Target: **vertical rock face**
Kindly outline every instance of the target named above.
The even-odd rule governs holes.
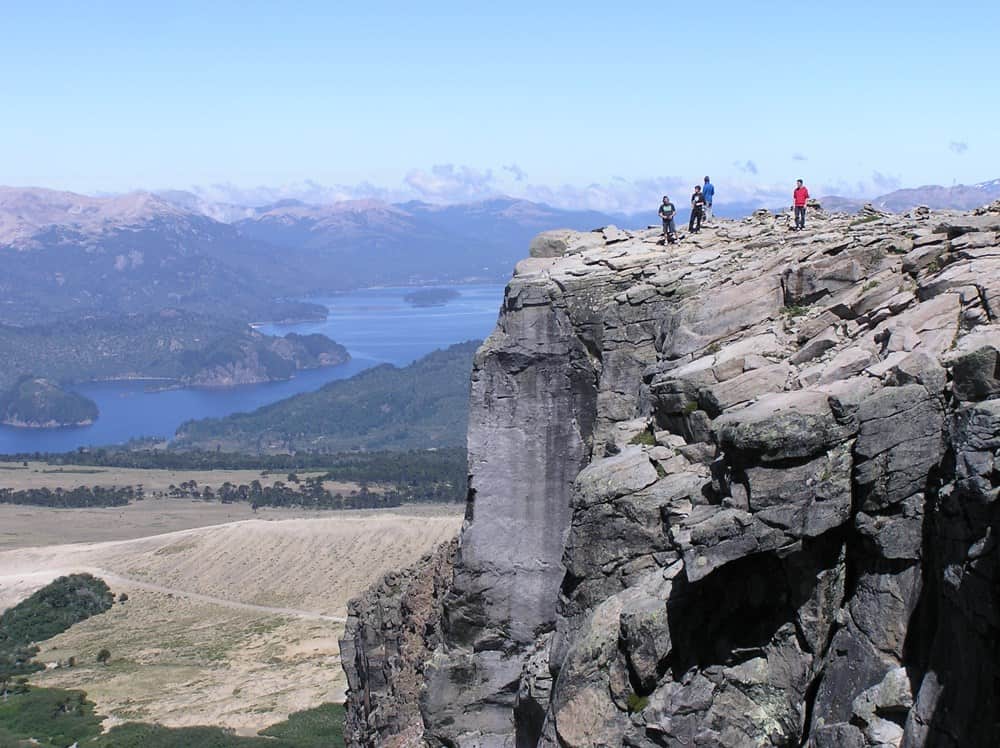
[[[444,544],[413,567],[402,572],[388,575],[362,597],[351,601],[344,637],[340,643],[341,659],[348,681],[348,692],[345,737],[350,745],[407,748],[422,745],[422,729],[418,702],[423,681],[421,672],[422,664],[441,641],[441,618],[443,598],[451,579],[458,540]]]
[[[570,291],[555,294],[550,284],[530,275],[524,282],[517,277],[508,288],[498,327],[477,354],[472,378],[470,427],[468,437],[471,482],[468,514],[445,615],[446,644],[428,664],[427,687],[423,707],[429,738],[442,744],[503,744],[515,729],[512,721],[522,669],[534,650],[536,641],[555,627],[557,590],[563,578],[562,549],[571,514],[569,498],[574,477],[590,458],[597,410],[598,341],[588,337],[589,290],[602,282],[594,278]]]
[[[743,222],[720,222],[665,252],[655,232],[560,232],[541,236],[509,285],[498,327],[476,358],[469,431],[470,503],[440,621],[412,669],[422,680],[419,721],[355,720],[354,745],[388,744],[396,727],[434,746],[990,746],[1000,744],[1000,509],[1000,203],[971,215],[920,211],[901,216],[812,216],[806,232],[790,233],[783,217],[761,212]],[[354,636],[381,642],[387,630],[384,617],[361,616]],[[351,714],[392,687],[351,683]]]

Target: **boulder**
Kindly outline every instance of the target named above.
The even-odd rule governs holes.
[[[817,383],[824,384],[847,379],[861,373],[872,363],[877,359],[873,352],[865,348],[853,346],[845,349],[836,354],[823,368]]]
[[[565,230],[545,231],[537,236],[530,242],[529,251],[531,258],[553,258],[563,256],[568,248],[570,242],[577,232]]]
[[[752,400],[766,394],[783,390],[792,372],[792,367],[787,363],[781,363],[752,370],[716,385],[702,388],[698,391],[698,401],[700,408],[711,416],[716,416],[732,406]]]
[[[848,255],[838,255],[794,266],[786,270],[782,276],[785,304],[789,306],[812,304],[824,296],[854,285],[866,274],[862,265],[855,257]]]
[[[827,351],[835,347],[841,342],[840,337],[836,333],[833,327],[828,327],[822,332],[804,343],[796,354],[790,358],[790,363],[798,365],[809,362],[821,356]]]
[[[952,391],[956,399],[966,401],[978,401],[997,396],[1000,392],[1000,353],[994,346],[985,346],[960,356],[952,364]]]
[[[924,491],[932,470],[941,460],[943,452],[943,416],[941,402],[920,384],[883,388],[862,402],[857,413],[859,424],[857,439],[854,444],[855,468],[854,478],[861,508],[867,511],[877,511]]]
[[[758,402],[748,408],[723,414],[713,422],[713,431],[718,444],[724,450],[756,456],[765,461],[773,461],[814,456],[844,442],[855,433],[857,425],[849,415],[838,417],[831,405],[831,397],[823,392],[810,390],[764,395]]]

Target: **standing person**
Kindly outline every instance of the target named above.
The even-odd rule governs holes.
[[[806,203],[809,198],[809,193],[807,189],[804,185],[802,179],[796,180],[796,187],[793,193],[793,198],[795,225],[795,230],[800,230],[805,228]]]
[[[691,214],[689,222],[689,232],[695,233],[700,230],[702,221],[704,216],[705,197],[701,190],[701,186],[697,184],[694,188],[694,192],[691,198]]]
[[[667,195],[664,195],[658,212],[663,224],[663,235],[664,239],[660,243],[666,242],[672,244],[676,242],[676,229],[674,219],[676,212],[676,208]]]
[[[701,189],[705,199],[705,217],[706,221],[712,220],[713,216],[712,208],[715,190],[714,186],[710,181],[709,176],[704,176],[704,187]]]

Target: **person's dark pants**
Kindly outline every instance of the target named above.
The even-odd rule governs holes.
[[[695,207],[697,208],[692,208],[692,210],[689,222],[689,231],[694,232],[700,230],[703,217],[703,213],[701,207]]]
[[[663,234],[666,240],[672,242],[676,233],[675,223],[673,219],[662,219],[663,229]]]
[[[806,206],[794,206],[795,228],[804,228],[805,224]]]

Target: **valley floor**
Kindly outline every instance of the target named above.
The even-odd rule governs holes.
[[[390,570],[402,569],[457,533],[462,521],[461,506],[416,506],[377,511],[299,512],[292,510],[259,510],[255,518],[247,505],[221,505],[183,499],[149,499],[123,508],[64,510],[0,505],[0,602],[0,609],[16,603],[57,576],[85,570],[103,578],[116,594],[127,593],[128,600],[44,643],[39,660],[53,664],[74,657],[77,666],[48,669],[31,677],[35,684],[85,689],[111,723],[126,720],[154,721],[171,726],[213,724],[250,734],[297,711],[343,698],[346,685],[340,666],[338,644],[348,601]],[[96,654],[104,647],[112,653],[109,665],[97,665]]]

